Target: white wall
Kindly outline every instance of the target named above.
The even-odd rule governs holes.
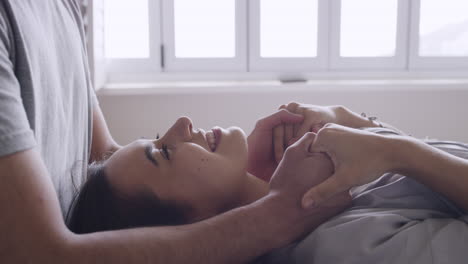
[[[102,89],[99,93],[100,103],[113,136],[121,145],[141,137],[155,137],[157,132],[163,134],[178,117],[184,115],[191,117],[195,127],[208,128],[218,125],[223,127],[238,126],[244,129],[246,133],[250,132],[257,119],[274,111],[281,104],[293,101],[322,105],[342,104],[359,113],[364,112],[370,115],[378,116],[380,120],[392,124],[406,132],[418,137],[430,136],[432,138],[447,139],[468,142],[468,85],[464,82],[449,81],[411,82],[388,82],[378,81],[364,82],[337,81],[333,82],[317,82],[309,84],[267,85],[216,86],[148,88],[126,89]]]

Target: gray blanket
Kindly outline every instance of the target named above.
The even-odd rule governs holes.
[[[353,207],[325,223],[301,241],[286,248],[273,252],[262,259],[262,263],[318,263],[330,264],[375,263],[422,264],[437,263],[464,264],[468,263],[468,218],[467,213],[443,196],[434,192],[425,186],[409,178],[402,175],[387,173],[372,183],[352,189],[353,201]],[[438,141],[427,141],[428,143],[462,158],[468,158],[468,145],[456,142]]]

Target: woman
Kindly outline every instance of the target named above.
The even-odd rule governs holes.
[[[432,217],[454,219],[465,213],[449,200],[408,177],[392,174],[380,175],[391,170],[390,164],[394,164],[395,149],[406,149],[400,144],[406,140],[421,142],[414,139],[410,139],[394,129],[387,130],[373,118],[368,118],[354,113],[343,107],[321,107],[293,103],[281,107],[304,116],[304,122],[277,127],[274,132],[274,149],[268,150],[277,159],[281,159],[283,150],[308,130],[318,132],[311,151],[324,151],[332,158],[333,164],[326,156],[320,155],[310,166],[310,170],[316,170],[310,186],[322,186],[333,177],[340,177],[337,181],[345,191],[325,201],[317,200],[315,207],[327,205],[329,210],[324,213],[317,226],[338,213],[349,204],[348,190],[352,187],[365,184],[353,190],[354,207],[323,225],[316,231],[294,246],[267,256],[265,262],[288,263],[293,260],[297,263],[375,263],[375,259],[384,259],[390,263],[407,260],[409,256],[401,253],[402,247],[423,245],[418,238],[425,235],[424,239],[437,241],[437,237],[432,237]],[[187,118],[180,118],[161,140],[138,140],[112,155],[108,160],[91,166],[90,177],[77,199],[68,221],[71,230],[80,233],[153,225],[170,225],[191,223],[254,201],[266,194],[273,167],[269,165],[269,160],[249,160],[259,148],[272,138],[258,138],[254,131],[247,140],[239,128],[222,129],[216,128],[210,131],[193,130],[191,121]],[[442,155],[440,150],[424,145],[445,160],[461,161],[447,154]],[[457,221],[451,228],[464,238]],[[375,133],[354,128],[373,127]],[[415,253],[426,252],[424,248],[414,248]],[[350,243],[342,237],[351,238],[359,243]],[[395,251],[400,252],[398,261],[394,259]],[[429,260],[421,258],[418,262],[425,263]],[[347,167],[350,174],[341,173]],[[454,196],[453,201],[458,202],[460,197]],[[395,141],[398,147],[389,147]],[[328,123],[336,123],[341,125],[324,125]],[[461,259],[465,251],[459,251]],[[467,178],[459,178],[462,183]]]
[[[261,150],[248,147],[247,138],[241,129],[234,127],[224,129],[217,127],[209,131],[194,129],[189,118],[183,117],[178,119],[163,137],[155,140],[138,140],[122,148],[106,160],[90,166],[88,182],[84,185],[70,211],[67,222],[71,230],[76,233],[84,233],[143,226],[187,224],[211,217],[229,210],[252,202],[266,195],[269,189],[268,181],[274,171],[259,160],[249,161],[248,153]],[[311,186],[323,181],[332,173],[331,162],[323,155],[317,155],[316,162],[310,166],[316,176],[311,181]],[[341,211],[350,201],[348,193],[344,192],[336,198],[325,205],[326,209],[322,215],[323,221]],[[249,137],[249,146],[258,145],[263,138],[255,139],[255,133]]]

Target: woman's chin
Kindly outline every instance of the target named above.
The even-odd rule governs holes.
[[[234,126],[230,127],[226,129],[229,133],[238,134],[243,138],[246,139],[247,137],[244,131],[239,127]]]

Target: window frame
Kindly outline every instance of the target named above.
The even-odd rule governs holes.
[[[391,57],[344,57],[340,56],[341,35],[341,6],[342,0],[331,0],[331,11],[332,15],[330,17],[331,21],[330,50],[330,68],[336,70],[368,70],[373,71],[380,70],[392,70],[397,71],[407,69],[407,56],[409,9],[410,8],[408,0],[397,0],[397,20],[396,45],[395,56]]]
[[[227,62],[222,59],[183,59],[175,60],[169,54],[175,50],[171,49],[167,29],[167,17],[162,16],[168,13],[167,2],[172,2],[173,8],[173,0],[149,0],[150,59],[105,59],[104,48],[103,0],[95,0],[90,3],[92,17],[90,17],[90,61],[95,85],[98,89],[106,83],[177,81],[201,80],[206,81],[232,80],[237,81],[266,80],[302,80],[318,78],[333,79],[351,78],[364,79],[366,75],[369,79],[382,78],[431,78],[436,75],[440,78],[468,78],[468,57],[452,58],[417,57],[419,42],[419,12],[420,0],[407,1],[399,0],[397,40],[402,50],[398,63],[384,65],[380,58],[338,58],[339,42],[335,40],[339,34],[339,19],[332,14],[341,8],[341,0],[319,0],[318,45],[318,56],[322,56],[321,60],[310,63],[308,59],[294,58],[259,58],[259,8],[260,0],[236,0],[236,7],[242,14],[236,13],[236,50],[237,59],[233,62]],[[406,31],[400,28],[406,26]]]
[[[160,46],[162,41],[161,36],[161,0],[147,0],[148,2],[149,46],[149,58],[106,58],[106,65],[108,72],[112,74],[131,73],[137,73],[141,72],[148,73],[154,73],[162,71]]]
[[[249,7],[249,48],[249,71],[254,72],[267,72],[271,71],[282,72],[309,72],[327,69],[328,57],[328,30],[329,26],[328,21],[329,7],[328,0],[318,0],[318,16],[317,49],[317,57],[313,58],[262,58],[260,55],[260,0],[251,0]]]
[[[421,8],[421,0],[413,0],[412,2],[410,27],[409,56],[409,70],[417,71],[426,70],[438,71],[443,70],[457,70],[468,69],[468,56],[459,56],[455,57],[445,56],[419,56],[419,40],[420,42],[419,33]]]
[[[234,0],[236,8],[235,14],[236,20],[236,35],[235,40],[236,54],[234,58],[176,58],[175,51],[174,0],[162,0],[163,6],[162,11],[164,15],[162,25],[163,38],[164,68],[165,71],[176,72],[202,72],[243,71],[247,71],[247,45],[246,41],[247,31],[247,0]]]

